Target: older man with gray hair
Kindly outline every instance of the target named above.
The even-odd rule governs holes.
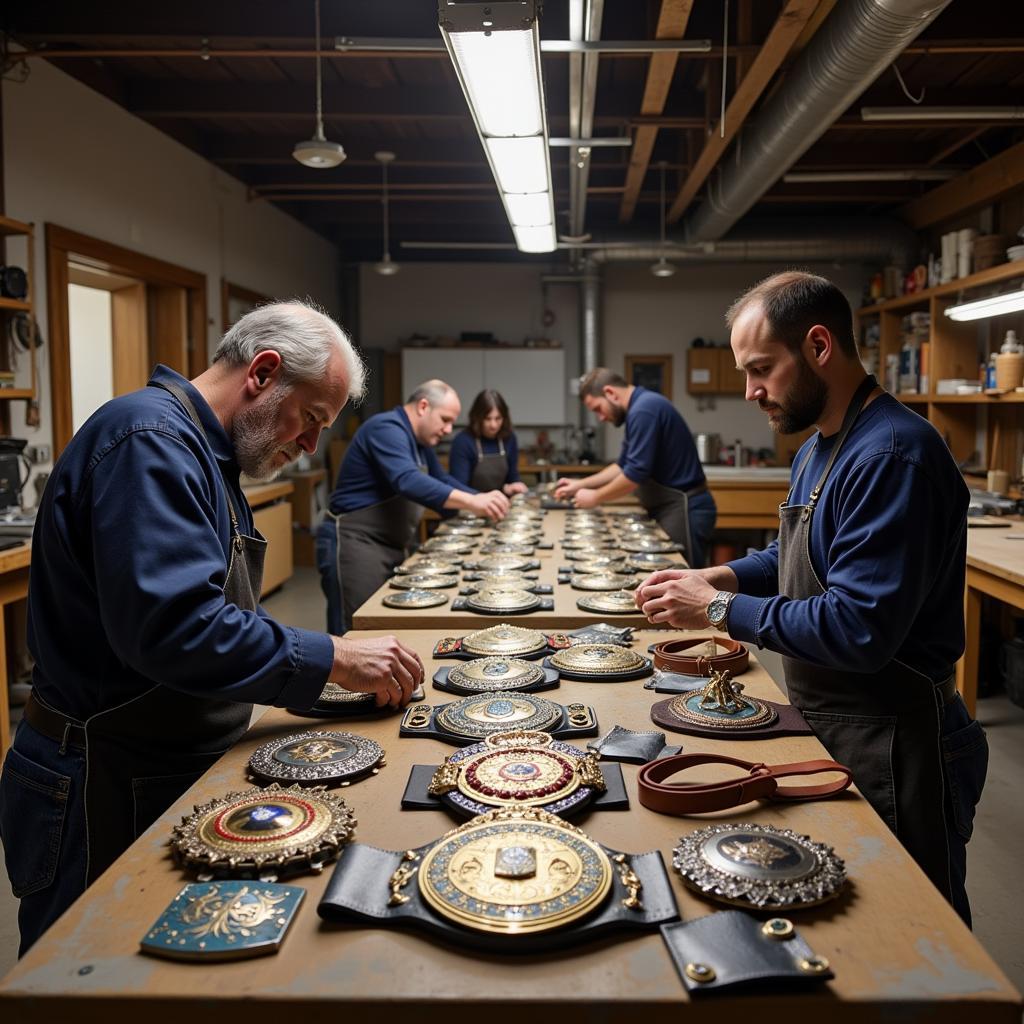
[[[358,642],[281,625],[259,608],[265,541],[257,532],[239,481],[241,471],[266,480],[303,452],[314,452],[320,432],[363,387],[364,369],[345,332],[312,305],[293,302],[268,305],[245,315],[225,336],[209,368],[191,381],[160,365],[144,389],[107,402],[81,427],[59,459],[41,501],[33,542],[28,619],[29,646],[35,661],[32,693],[0,780],[0,830],[13,891],[21,900],[22,953],[116,857],[248,729],[253,702],[308,710],[330,682],[375,695],[379,704],[403,705],[424,676],[420,659],[393,637]]]
[[[407,554],[425,506],[435,509],[464,509],[499,521],[508,512],[509,500],[499,489],[481,493],[444,472],[433,449],[450,432],[462,408],[457,394],[446,382],[434,379],[418,385],[404,404],[369,418],[356,433],[346,453],[330,501],[330,515],[318,532],[318,563],[328,604],[328,621],[330,630],[349,628],[353,613],[381,586]]]

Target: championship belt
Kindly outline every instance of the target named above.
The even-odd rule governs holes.
[[[200,882],[221,876],[256,877],[271,881],[280,876],[310,870],[317,872],[327,863],[336,858],[342,846],[350,841],[356,829],[356,818],[342,799],[327,793],[324,787],[305,788],[296,784],[285,789],[274,784],[231,793],[194,808],[172,831],[171,844],[175,858],[182,867],[197,872]]]
[[[748,824],[716,824],[693,832],[682,838],[673,852],[673,864],[689,887],[712,899],[737,906],[750,906],[764,910],[784,910],[815,906],[838,896],[846,883],[845,865],[830,847],[787,829],[781,830],[768,825]]]
[[[561,546],[566,552],[573,551],[591,551],[599,554],[614,549],[616,545],[611,536],[595,535],[583,537],[570,537],[561,541]]]
[[[549,734],[537,731],[517,730],[491,735],[483,742],[462,749],[450,755],[435,772],[428,789],[430,795],[439,798],[459,814],[467,817],[484,813],[493,808],[518,804],[540,807],[554,814],[577,813],[607,786],[595,755],[552,738]]]
[[[432,538],[420,546],[421,551],[439,555],[464,554],[471,552],[475,546],[475,542],[469,538],[461,539],[457,537],[450,539],[442,537],[440,538]]]
[[[516,658],[492,656],[477,659],[457,665],[441,667],[434,675],[434,684],[437,688],[459,694],[474,694],[499,689],[505,691],[534,691],[558,686],[558,673],[535,663]]]
[[[536,543],[505,543],[498,541],[492,541],[483,545],[480,549],[480,554],[486,557],[501,555],[510,555],[525,558],[533,558],[536,548]]]
[[[458,521],[440,523],[434,532],[434,536],[453,537],[476,537],[482,535],[484,531],[482,525],[464,524]]]
[[[620,545],[624,551],[638,553],[660,553],[675,552],[681,549],[679,545],[665,539],[642,537],[634,537],[621,540]]]
[[[626,560],[625,565],[629,568],[644,572],[652,573],[661,570],[675,568],[680,569],[685,568],[682,562],[670,558],[666,555],[653,552],[642,552],[640,553],[632,553]]]
[[[592,591],[611,591],[629,589],[633,589],[640,583],[635,576],[606,572],[582,573],[572,575],[569,581],[572,589]]]
[[[590,562],[605,558],[621,560],[622,556],[621,552],[616,551],[613,545],[610,543],[596,546],[591,544],[569,547],[563,553],[566,560],[573,562]]]
[[[537,807],[515,805],[491,810],[442,835],[436,842],[415,850],[391,852],[357,844],[348,850],[336,869],[317,911],[324,919],[384,925],[404,923],[418,926],[451,941],[467,943],[473,947],[528,952],[585,941],[608,931],[648,929],[679,915],[659,852],[631,856],[606,849],[581,830]]]
[[[505,570],[526,571],[539,568],[539,562],[532,558],[524,555],[505,553],[498,553],[479,558],[472,567],[479,571],[500,571]],[[466,568],[471,568],[467,564]]]
[[[395,567],[395,574],[413,574],[424,575],[428,574],[449,575],[457,575],[462,561],[458,558],[445,558],[424,556],[414,559]]]
[[[727,734],[770,727],[779,717],[774,704],[743,694],[743,684],[732,679],[730,672],[715,670],[704,688],[687,693],[683,693],[654,705],[651,710],[652,718],[657,724],[678,730],[694,726]]]
[[[473,582],[478,584],[482,587],[507,585],[527,588],[538,580],[536,574],[528,574],[520,570],[489,570],[491,571],[465,574],[464,579],[468,582]]]
[[[403,575],[398,575],[389,580],[389,586],[396,589],[415,590],[443,589],[457,586],[459,581],[457,575],[447,575],[436,573],[412,573]]]
[[[517,730],[536,730],[567,737],[597,735],[597,722],[593,709],[581,702],[563,706],[525,691],[484,691],[438,707],[427,704],[410,704],[403,715],[399,733],[402,737],[428,736],[459,746],[482,740],[495,733]]]
[[[621,555],[607,553],[594,555],[592,558],[576,560],[571,570],[576,573],[614,573],[620,571],[624,565]]]
[[[637,615],[642,614],[635,601],[635,592],[630,590],[620,590],[588,594],[578,599],[576,603],[579,609],[600,614],[630,614]]]
[[[260,782],[296,783],[302,785],[348,786],[352,782],[370,774],[376,774],[385,764],[385,752],[378,743],[350,732],[332,731],[309,731],[276,739],[258,747],[249,760],[248,771],[251,778]]]
[[[411,609],[422,609],[446,604],[449,600],[448,596],[434,590],[410,589],[397,593],[384,595],[381,600],[383,605],[387,607],[410,610]]]
[[[299,716],[322,718],[336,718],[356,716],[388,714],[396,710],[388,706],[378,706],[373,693],[350,691],[345,689],[335,682],[328,682],[314,705],[309,710],[288,709],[290,713]],[[410,699],[417,700],[423,699],[422,685],[416,685]]]
[[[471,610],[493,615],[522,614],[539,609],[543,603],[541,597],[522,589],[506,589],[502,587],[488,587],[465,596],[465,606]]]
[[[649,659],[620,645],[600,643],[583,643],[558,652],[545,660],[545,665],[558,670],[559,674],[565,678],[586,681],[619,681],[639,678],[651,674],[652,666]]]

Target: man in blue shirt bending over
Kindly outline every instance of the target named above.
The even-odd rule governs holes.
[[[673,540],[682,546],[685,558],[692,567],[703,567],[717,512],[691,434],[683,418],[667,398],[640,386],[630,386],[620,374],[602,366],[589,371],[580,381],[580,396],[585,406],[601,420],[626,429],[618,461],[583,479],[559,479],[554,493],[557,498],[571,498],[576,508],[592,508],[599,504],[632,493]]]
[[[499,489],[481,493],[444,472],[433,448],[450,433],[462,407],[456,392],[442,380],[431,380],[417,386],[404,405],[368,418],[358,429],[344,457],[329,505],[330,513],[318,531],[318,565],[328,605],[328,620],[331,631],[343,632],[350,627],[353,613],[382,585],[408,553],[425,506],[435,509],[464,509],[499,521],[509,510],[509,500]]]
[[[850,767],[858,788],[967,924],[971,916],[965,887],[967,842],[986,773],[987,745],[981,725],[972,721],[954,686],[954,666],[964,650],[963,598],[965,574],[967,488],[940,434],[927,422],[880,388],[859,362],[850,307],[839,288],[824,278],[792,270],[766,279],[735,301],[727,316],[737,367],[746,374],[746,400],[757,402],[779,434],[818,428],[796,455],[789,496],[780,510],[779,538],[766,549],[725,565],[698,571],[656,572],[637,589],[637,603],[652,623],[698,629],[712,627],[783,655],[787,693],[833,756]]]

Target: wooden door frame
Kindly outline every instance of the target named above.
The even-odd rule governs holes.
[[[226,333],[232,325],[229,321],[229,306],[232,298],[248,303],[254,306],[264,305],[273,301],[270,297],[264,294],[233,283],[222,277],[221,282],[221,302],[222,330]]]
[[[58,457],[73,435],[71,396],[70,347],[70,327],[68,297],[68,262],[72,260],[156,285],[177,285],[187,290],[189,305],[188,377],[197,376],[208,364],[206,344],[207,302],[206,275],[51,223],[45,223],[50,377],[54,458]]]

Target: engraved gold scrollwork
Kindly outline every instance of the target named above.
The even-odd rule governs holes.
[[[256,887],[243,886],[232,899],[224,899],[215,885],[209,891],[191,899],[181,916],[183,923],[195,926],[187,930],[198,938],[212,937],[221,938],[237,933],[246,936],[255,928],[269,920],[277,913],[276,905],[284,901],[286,896],[275,896]]]
[[[620,901],[624,908],[634,910],[643,910],[643,904],[640,896],[643,888],[641,880],[629,863],[625,854],[620,853],[611,857],[619,876],[619,881],[627,891],[627,896]]]
[[[601,771],[597,756],[589,752],[578,761],[576,769],[581,785],[592,788],[599,792],[604,792],[607,788],[604,776]]]
[[[447,761],[437,768],[428,786],[428,795],[439,796],[458,789],[458,782],[461,771],[461,766]]]
[[[397,906],[407,903],[411,898],[400,890],[403,890],[418,870],[420,857],[415,851],[408,850],[403,853],[402,861],[399,866],[392,874],[389,880],[390,895],[388,901],[388,906]]]

